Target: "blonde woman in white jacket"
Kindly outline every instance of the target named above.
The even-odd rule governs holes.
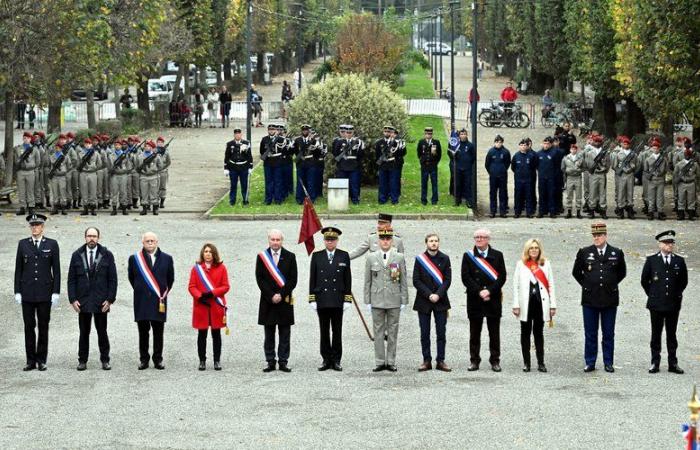
[[[556,305],[555,286],[552,269],[549,261],[545,259],[541,242],[537,239],[529,239],[524,245],[522,257],[516,264],[513,286],[514,291],[512,309],[514,315],[520,320],[521,328],[521,344],[524,363],[523,372],[529,372],[531,367],[530,358],[530,334],[534,335],[538,372],[548,372],[544,363],[544,338],[543,333],[544,323],[550,320],[556,314]]]

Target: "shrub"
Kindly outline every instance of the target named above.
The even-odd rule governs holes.
[[[111,119],[109,120],[104,120],[97,123],[95,127],[96,132],[109,134],[111,136],[117,136],[121,135],[122,131],[122,124],[120,120],[116,119]]]

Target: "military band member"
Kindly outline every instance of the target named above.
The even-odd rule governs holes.
[[[17,192],[19,207],[16,215],[23,215],[28,211],[31,216],[36,208],[35,195],[36,172],[42,163],[41,156],[37,148],[32,145],[32,134],[26,131],[23,135],[23,141],[21,145],[15,146],[14,151],[14,163],[16,174]]]
[[[174,282],[174,269],[173,260],[171,256],[161,251],[158,245],[158,238],[155,233],[147,232],[142,237],[142,243],[143,247],[128,259],[128,277],[133,290],[133,303],[134,317],[138,327],[140,362],[138,369],[143,370],[149,367],[149,348],[150,330],[153,329],[153,351],[152,360],[156,369],[163,370],[163,340],[164,326],[167,319],[167,303],[168,295]]]
[[[306,195],[304,188],[313,203],[316,200],[318,183],[316,179],[318,173],[315,160],[322,149],[318,145],[318,139],[310,136],[311,127],[306,124],[301,126],[301,136],[297,137],[294,141],[293,147],[295,156],[296,164],[297,183],[296,188],[296,203],[302,204]]]
[[[684,152],[684,158],[675,164],[674,173],[674,179],[677,179],[678,187],[677,186],[678,196],[678,209],[677,214],[678,220],[684,220],[687,215],[688,220],[694,220],[696,217],[696,187],[700,173],[698,166],[698,161],[689,140]]]
[[[577,144],[572,144],[569,148],[569,152],[562,160],[561,169],[565,176],[565,185],[566,197],[564,201],[564,205],[567,212],[565,218],[572,218],[572,204],[575,208],[577,218],[581,219],[582,187],[583,156],[579,151]],[[575,204],[572,202],[575,194]]]
[[[251,148],[249,141],[242,139],[242,130],[239,128],[234,128],[234,139],[230,141],[226,144],[224,163],[224,175],[230,179],[229,205],[233,206],[236,202],[238,184],[240,180],[242,203],[248,206],[248,199],[249,177],[253,164],[253,160]]]
[[[69,267],[67,286],[68,292],[68,298],[73,309],[78,314],[79,330],[78,371],[86,370],[89,353],[89,347],[91,324],[93,319],[97,333],[101,365],[103,370],[110,370],[110,344],[107,332],[107,315],[116,299],[118,281],[116,267],[113,255],[107,248],[99,244],[100,232],[96,227],[88,227],[84,234],[86,244],[77,249],[72,255]]]
[[[607,219],[607,174],[611,165],[611,161],[609,153],[603,146],[604,141],[603,136],[597,134],[592,137],[592,144],[586,146],[587,150],[584,154],[584,164],[589,173],[589,218],[594,218],[597,211],[603,219]]]
[[[77,170],[77,165],[72,164],[72,168],[68,175],[70,183],[69,189],[73,203],[73,209],[77,209],[81,206],[80,179],[79,173]],[[80,150],[80,145],[75,139],[75,135],[73,132],[69,132],[64,135],[59,135],[58,142],[60,144],[63,137],[63,142],[68,146],[68,154],[72,162],[76,160],[78,151]],[[64,152],[66,147],[64,145]]]
[[[97,199],[96,191],[97,185],[97,172],[100,162],[100,157],[93,146],[93,141],[89,138],[85,138],[83,142],[83,146],[78,148],[77,152],[75,152],[75,158],[72,162],[80,176],[80,192],[82,200],[83,209],[80,215],[88,215],[88,209],[93,216],[96,215]]]
[[[414,264],[412,280],[416,291],[416,296],[413,308],[418,314],[421,337],[421,343],[423,362],[419,367],[418,371],[432,370],[432,360],[430,334],[431,324],[431,314],[435,319],[435,325],[437,346],[436,369],[442,371],[448,372],[452,370],[445,364],[446,325],[450,306],[448,291],[451,284],[451,265],[449,256],[439,251],[439,238],[438,234],[430,233],[425,238],[426,250],[417,256]]]
[[[663,211],[665,202],[664,196],[665,178],[668,167],[668,161],[666,157],[660,153],[661,141],[655,138],[651,143],[651,153],[644,161],[644,176],[648,179],[647,192],[647,197],[648,211],[647,216],[648,220],[654,220],[654,213],[657,213],[658,220],[665,220],[666,216]]]
[[[360,198],[360,189],[362,173],[362,161],[364,157],[365,147],[364,142],[360,139],[354,137],[354,129],[353,125],[343,125],[345,138],[335,141],[332,151],[337,163],[336,168],[336,178],[345,178],[349,180],[350,201],[354,204],[359,204]]]
[[[160,201],[159,207],[164,208],[167,192],[167,187],[169,179],[169,174],[168,169],[171,164],[171,158],[169,150],[166,146],[164,137],[159,136],[156,141],[156,150],[161,160],[162,165],[158,173],[158,194]]]
[[[475,371],[479,369],[480,362],[481,332],[485,318],[489,335],[490,364],[493,372],[500,372],[500,324],[502,313],[502,289],[506,280],[506,269],[502,253],[490,246],[491,232],[486,229],[477,229],[474,233],[474,248],[465,252],[462,260],[461,277],[467,293],[467,315],[469,320],[470,336],[469,340],[470,354],[470,365],[467,371]]]
[[[646,307],[650,310],[651,326],[651,366],[648,373],[658,373],[661,357],[661,335],[665,326],[668,357],[668,372],[683,374],[683,370],[679,367],[676,353],[678,345],[676,332],[683,294],[688,282],[688,271],[684,258],[674,253],[675,239],[676,233],[672,229],[658,234],[655,238],[658,242],[659,252],[647,257],[641,274],[641,284],[648,298]]]
[[[129,215],[127,210],[131,205],[131,200],[129,196],[128,189],[130,181],[130,174],[134,169],[134,160],[132,156],[127,153],[126,146],[129,144],[124,140],[116,140],[114,143],[114,151],[109,153],[107,162],[110,179],[110,189],[112,210],[111,215],[117,215],[117,207],[121,210],[123,215]]]
[[[68,182],[67,178],[73,163],[60,145],[56,145],[48,156],[46,165],[50,168],[46,176],[50,184],[51,200],[53,207],[51,214],[58,214],[59,210],[62,215],[66,215],[66,209],[71,207]]]
[[[351,260],[363,255],[369,250],[371,252],[379,250],[379,232],[383,230],[392,229],[392,245],[396,248],[399,253],[404,253],[404,246],[401,238],[393,229],[392,223],[393,217],[391,214],[379,213],[378,216],[376,231],[373,231],[368,234],[365,240],[363,240],[359,246],[348,253]]]
[[[489,177],[490,215],[493,219],[498,211],[501,218],[506,217],[508,206],[508,190],[507,186],[508,172],[511,162],[511,155],[508,149],[503,146],[504,138],[498,134],[494,140],[494,145],[487,153],[485,161],[485,167]]]
[[[384,204],[390,199],[393,205],[399,203],[401,176],[400,162],[399,158],[405,153],[405,146],[402,141],[396,139],[391,135],[396,129],[390,125],[386,125],[383,129],[384,137],[376,141],[374,147],[375,158],[378,168],[378,178],[379,182],[378,191],[378,200],[379,204]]]
[[[318,313],[320,331],[320,351],[323,361],[318,370],[323,371],[330,369],[337,371],[342,371],[341,361],[342,357],[342,331],[343,313],[350,307],[352,300],[352,279],[349,254],[337,248],[338,238],[342,233],[340,229],[333,227],[324,227],[322,231],[324,238],[325,249],[313,253],[310,268],[309,295],[310,307]]]
[[[288,363],[290,352],[290,343],[291,327],[294,323],[294,302],[293,291],[297,284],[297,266],[295,254],[282,247],[284,237],[281,231],[274,229],[268,232],[268,248],[257,255],[255,272],[257,284],[261,292],[260,297],[258,316],[258,324],[264,326],[264,351],[267,365],[262,371],[267,373],[276,370],[279,362],[279,370],[285,372],[291,372]],[[275,350],[276,333],[279,335],[279,344]]]
[[[47,369],[48,337],[51,307],[57,307],[60,297],[60,259],[58,242],[43,236],[46,217],[40,214],[33,214],[26,217],[31,231],[31,238],[20,240],[17,248],[14,283],[15,301],[22,306],[22,313],[24,325],[26,360],[26,365],[22,370],[29,371],[38,368],[41,372]],[[38,339],[36,334],[38,329]]]
[[[417,155],[419,160],[421,171],[421,204],[427,205],[428,180],[430,180],[432,192],[431,199],[431,204],[435,205],[438,201],[438,168],[442,155],[441,144],[439,140],[433,138],[434,131],[432,127],[426,127],[424,130],[424,135],[423,139],[419,140],[417,146]]]
[[[404,256],[393,248],[392,244],[393,230],[388,229],[379,231],[379,250],[367,254],[365,264],[364,291],[364,300],[368,310],[372,315],[374,336],[386,336],[386,346],[385,339],[374,339],[375,363],[374,372],[387,371],[396,372],[396,351],[400,314],[408,303],[408,291],[406,275],[406,266]]]
[[[593,245],[582,248],[578,251],[572,271],[572,275],[582,288],[581,302],[583,313],[585,340],[585,348],[584,355],[585,363],[584,372],[593,372],[595,368],[598,351],[598,331],[599,323],[602,330],[602,345],[604,366],[606,372],[614,372],[614,338],[616,314],[619,303],[619,285],[626,275],[626,265],[623,251],[607,243],[607,228],[605,223],[598,222],[592,224]]]
[[[634,175],[637,169],[638,162],[635,153],[630,149],[631,141],[626,135],[619,138],[620,145],[620,149],[611,156],[611,168],[615,175],[616,214],[619,219],[623,218],[626,211],[629,219],[634,219],[635,215],[633,207],[634,203]]]
[[[152,205],[153,215],[158,215],[159,202],[158,193],[158,174],[162,167],[162,162],[159,155],[155,150],[155,144],[151,139],[146,142],[144,152],[137,156],[135,165],[137,173],[139,173],[141,201],[142,211],[138,214],[143,215],[147,214],[150,206]]]
[[[265,204],[270,205],[273,201],[277,204],[281,204],[286,196],[284,192],[285,188],[284,184],[283,159],[285,148],[284,144],[285,140],[279,133],[278,126],[273,124],[268,124],[268,135],[261,140],[260,147],[260,156],[263,163],[265,186]]]

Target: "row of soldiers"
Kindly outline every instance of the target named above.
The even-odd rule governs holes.
[[[42,131],[24,132],[22,144],[14,147],[14,168],[16,175],[19,209],[16,215],[33,214],[36,209],[52,208],[50,213],[66,215],[68,209],[82,209],[81,215],[95,215],[98,208],[112,208],[111,215],[117,215],[118,208],[126,216],[129,209],[138,209],[139,199],[142,207],[141,215],[146,215],[151,208],[155,216],[159,209],[164,207],[167,192],[168,172],[171,160],[164,137],[158,137],[156,141],[142,140],[136,136],[130,136],[126,139],[100,134],[85,138],[79,142],[73,132],[60,134],[51,142]]]

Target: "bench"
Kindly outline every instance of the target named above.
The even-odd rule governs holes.
[[[4,188],[0,188],[0,201],[5,201],[9,204],[12,204],[10,197],[16,190],[16,188],[14,187],[2,187]]]

